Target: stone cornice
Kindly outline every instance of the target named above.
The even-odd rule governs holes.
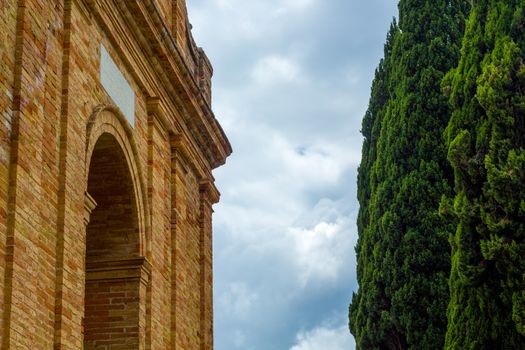
[[[220,199],[220,193],[216,187],[213,181],[207,180],[209,179],[205,179],[200,181],[200,191],[202,198],[209,202],[210,206],[213,204],[218,203]]]
[[[170,118],[176,119],[178,117],[183,120],[174,120],[170,122],[175,125],[186,125],[195,145],[206,160],[212,169],[224,164],[226,157],[231,154],[232,148],[223,130],[216,119],[196,79],[195,75],[186,63],[169,29],[164,22],[160,13],[153,0],[83,0],[96,19],[103,24],[107,22],[106,18],[112,14],[106,10],[113,7],[121,17],[126,18],[127,32],[133,33],[133,38],[146,53],[153,53],[148,64],[155,72],[157,76],[169,93],[169,98],[175,106],[180,107],[179,115],[169,114]],[[112,41],[118,45],[130,38],[113,37]],[[116,36],[111,31],[107,36]]]
[[[212,178],[211,171],[205,160],[199,152],[197,152],[198,148],[194,145],[193,140],[190,136],[187,129],[180,125],[176,125],[175,131],[170,127],[168,118],[167,117],[167,110],[161,99],[157,97],[147,99],[147,110],[149,117],[159,129],[163,129],[163,131],[168,131],[170,146],[179,156],[183,158],[188,165],[191,166],[199,178]]]

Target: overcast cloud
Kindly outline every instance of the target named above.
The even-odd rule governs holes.
[[[354,342],[347,328],[347,309],[352,291],[356,289],[354,248],[357,238],[355,221],[358,208],[356,197],[356,173],[360,158],[362,138],[359,132],[362,117],[366,109],[374,70],[381,57],[387,30],[397,12],[395,0],[188,0],[189,13],[196,42],[204,48],[214,65],[213,108],[232,144],[234,152],[225,165],[214,172],[222,196],[214,215],[214,255],[215,349],[220,350],[333,350],[354,349]]]

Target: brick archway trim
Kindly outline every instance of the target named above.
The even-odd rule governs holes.
[[[119,144],[126,159],[129,170],[135,196],[138,220],[140,245],[139,252],[140,256],[147,257],[149,250],[149,241],[147,232],[149,228],[149,215],[147,197],[144,184],[141,175],[142,173],[140,164],[137,160],[138,156],[138,151],[133,136],[133,131],[126,118],[116,106],[112,105],[101,105],[94,110],[88,121],[86,131],[86,171],[85,175],[86,193],[88,180],[90,165],[94,148],[100,136],[106,133],[111,134]]]

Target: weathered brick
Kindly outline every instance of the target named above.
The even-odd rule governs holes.
[[[4,349],[89,349],[98,344],[107,349],[212,349],[212,263],[211,206],[219,200],[211,170],[224,163],[232,148],[210,109],[212,67],[203,51],[196,46],[189,30],[185,2],[180,0],[2,0],[0,5],[0,182],[0,343]],[[134,92],[134,125],[130,125],[101,83],[101,44],[105,47]]]

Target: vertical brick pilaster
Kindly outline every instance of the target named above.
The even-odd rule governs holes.
[[[212,245],[212,214],[213,212],[212,205],[219,201],[219,194],[210,180],[203,180],[200,184],[200,270],[201,282],[200,289],[201,299],[200,308],[201,316],[200,320],[201,334],[201,339],[200,350],[213,350],[213,268]]]
[[[4,284],[6,292],[3,296],[4,304],[2,346],[6,349],[33,346],[52,348],[54,327],[53,317],[54,311],[55,244],[58,179],[57,158],[57,133],[60,110],[61,51],[63,31],[63,4],[36,0],[18,0],[14,69],[12,114],[11,123],[9,184],[7,212],[6,243],[6,263]]]
[[[13,100],[15,73],[15,61],[20,54],[14,50],[17,37],[18,22],[20,22],[17,0],[10,0],[2,3],[0,7],[0,43],[0,55],[2,62],[0,69],[0,170],[0,290],[0,348],[7,338],[9,325],[5,323],[9,320],[10,306],[10,286],[6,283],[11,279],[12,267],[6,268],[11,262],[6,261],[6,255],[13,247],[7,248],[8,212],[8,198],[10,170],[10,154],[12,150],[11,137],[14,116],[13,112],[14,104]]]
[[[149,98],[148,103],[148,197],[151,213],[151,254],[150,259],[152,264],[151,285],[156,287],[151,290],[151,308],[150,327],[156,331],[151,334],[151,349],[162,349],[170,346],[171,340],[170,330],[171,326],[171,313],[170,309],[171,301],[171,256],[172,244],[170,236],[170,209],[171,205],[170,182],[171,163],[170,154],[170,143],[168,133],[163,124],[158,98]]]
[[[2,350],[8,350],[11,346],[11,327],[13,294],[14,244],[15,229],[14,228],[17,191],[17,172],[18,168],[16,164],[19,150],[18,140],[19,130],[21,81],[22,67],[24,23],[26,14],[25,0],[17,0],[16,25],[16,36],[14,50],[15,55],[14,64],[14,77],[12,93],[13,98],[12,103],[12,112],[10,142],[10,160],[8,178],[7,219],[7,226],[5,250],[5,259],[4,298],[3,327]]]
[[[57,260],[56,265],[55,290],[55,316],[54,349],[59,350],[64,349],[63,337],[64,317],[67,317],[63,298],[64,290],[64,242],[65,220],[66,175],[68,132],[68,122],[69,106],[68,102],[69,94],[69,78],[71,29],[71,12],[72,0],[66,0],[64,3],[64,24],[62,66],[62,80],[61,85],[62,93],[59,142],[59,169],[58,184],[59,188],[58,197],[58,207],[56,245]]]
[[[177,287],[177,277],[178,265],[177,261],[178,259],[176,247],[177,237],[177,228],[176,226],[178,218],[176,207],[177,173],[177,150],[173,140],[170,140],[170,158],[171,163],[170,184],[171,218],[170,223],[171,255],[171,305],[170,309],[171,315],[171,320],[170,324],[171,332],[171,349],[177,349],[177,338],[176,340],[177,332],[177,294],[178,296]]]
[[[177,135],[173,140],[172,163],[172,209],[175,221],[172,231],[172,277],[173,293],[172,313],[173,321],[172,326],[175,330],[175,349],[199,349],[201,336],[200,317],[201,292],[200,255],[200,201],[199,174],[192,161],[191,155],[188,151],[186,141]]]

